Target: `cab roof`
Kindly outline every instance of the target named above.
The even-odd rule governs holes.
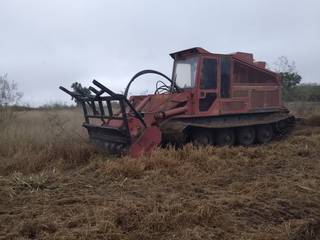
[[[192,48],[176,52],[170,54],[170,56],[174,59],[175,59],[182,56],[182,55],[197,54],[213,54],[208,51],[202,48],[198,47],[193,47],[195,48]]]
[[[233,58],[246,63],[248,64],[248,63],[254,66],[259,68],[270,72],[270,71],[266,69],[266,63],[262,61],[255,61],[252,53],[240,52],[236,52],[228,54],[220,54],[212,53],[200,47],[196,47],[192,48],[176,52],[170,54],[170,55],[173,59],[177,59],[182,57],[184,56],[201,54],[199,55],[228,55],[233,57]]]

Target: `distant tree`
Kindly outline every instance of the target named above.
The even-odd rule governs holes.
[[[72,83],[71,87],[74,91],[74,92],[85,95],[90,95],[90,91],[89,88],[84,87],[80,84],[82,83],[75,82],[73,83]],[[75,98],[75,103],[76,101],[77,105],[79,104]]]
[[[283,84],[283,98],[286,100],[291,100],[294,90],[298,84],[300,84],[302,78],[300,74],[297,72],[295,63],[294,61],[290,62],[289,61],[287,57],[281,55],[275,63],[275,68],[274,70],[280,74],[282,78]]]
[[[16,82],[8,80],[8,75],[7,73],[1,76],[0,77],[0,106],[5,106],[17,104],[23,95],[23,93],[18,91],[18,87]]]

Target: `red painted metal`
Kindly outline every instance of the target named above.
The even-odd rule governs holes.
[[[158,119],[163,119],[173,116],[185,113],[186,111],[187,113],[188,108],[186,107],[178,107],[180,108],[175,108],[165,111],[161,111],[155,114],[155,118]]]
[[[161,132],[159,128],[155,126],[152,126],[145,129],[144,130],[140,135],[132,144],[129,149],[129,152],[130,156],[134,157],[138,157],[143,154],[150,154],[151,150],[152,150],[161,143]]]

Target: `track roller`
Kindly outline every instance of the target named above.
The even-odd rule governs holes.
[[[255,133],[255,129],[252,127],[242,127],[238,129],[237,130],[237,139],[238,143],[244,146],[249,146],[253,144],[255,140],[256,135]]]
[[[234,145],[235,141],[235,137],[234,130],[232,129],[219,129],[216,131],[216,135],[215,142],[218,146],[230,146]]]
[[[273,129],[271,125],[259,125],[261,126],[257,126],[256,130],[256,134],[257,142],[260,143],[264,144],[270,142],[272,140],[273,136]]]
[[[213,143],[212,131],[209,129],[193,128],[191,134],[191,139],[194,144],[194,145],[199,146],[203,146],[212,145]]]

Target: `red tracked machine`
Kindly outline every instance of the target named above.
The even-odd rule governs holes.
[[[90,87],[91,94],[70,91],[62,87],[60,89],[72,96],[82,105],[85,119],[83,125],[88,131],[91,140],[108,152],[114,154],[130,154],[133,158],[148,152],[161,143],[182,144],[190,141],[198,145],[230,145],[238,144],[246,146],[256,143],[267,143],[277,134],[286,132],[294,123],[294,118],[282,104],[281,93],[282,84],[279,75],[265,68],[265,62],[254,61],[252,54],[240,52],[229,54],[217,54],[211,53],[201,48],[194,48],[170,54],[174,61],[172,78],[153,70],[145,70],[138,73],[130,80],[123,94],[117,94],[97,81],[93,81],[94,87]],[[164,79],[157,81],[154,94],[133,96],[127,98],[130,86],[134,80],[145,74],[156,74]]]

